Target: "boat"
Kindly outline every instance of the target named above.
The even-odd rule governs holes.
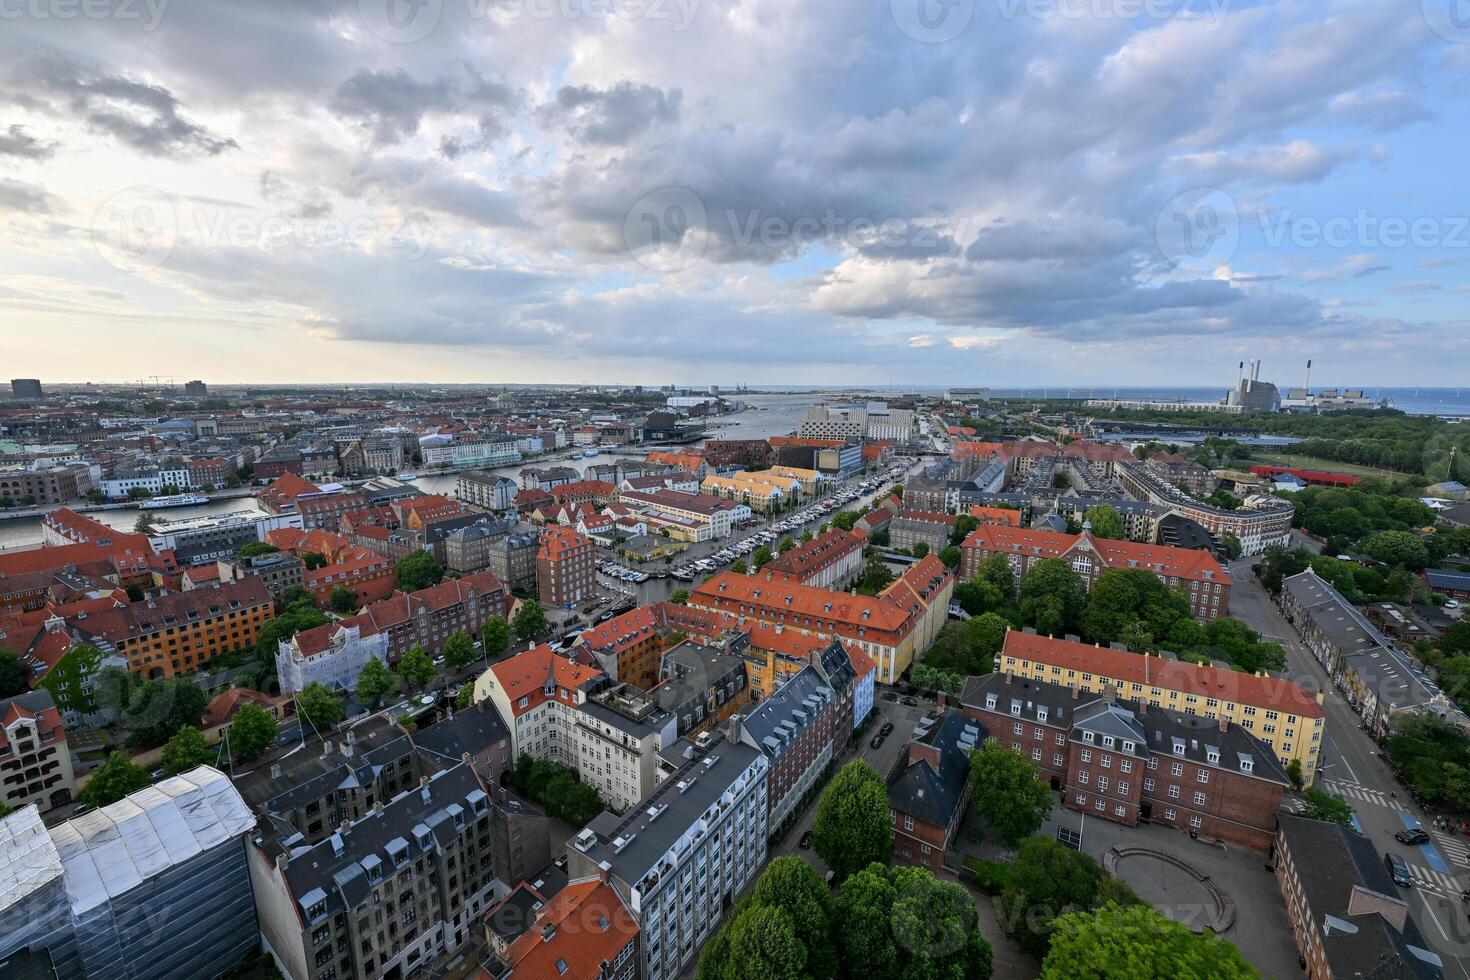
[[[397,475],[396,479],[402,482],[408,482],[418,479],[418,474],[411,472],[405,472]]]
[[[587,449],[583,454],[584,457],[589,458],[593,458],[599,456],[599,450],[595,449]]]
[[[208,497],[195,494],[179,494],[173,495],[153,497],[140,502],[138,506],[143,510],[148,510],[206,504],[210,502]]]

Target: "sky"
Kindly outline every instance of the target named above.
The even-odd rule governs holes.
[[[225,382],[521,382],[687,384],[1231,385],[1240,359],[1263,359],[1262,378],[1296,385],[1310,357],[1320,384],[1462,384],[1470,374],[1470,197],[1463,177],[1470,131],[1470,11],[1465,0],[837,0],[0,0],[0,376],[122,382],[157,375]]]

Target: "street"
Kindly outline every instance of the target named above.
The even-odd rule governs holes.
[[[1230,612],[1271,641],[1281,643],[1286,651],[1290,677],[1311,692],[1326,691],[1324,706],[1327,716],[1318,787],[1343,797],[1356,812],[1355,823],[1381,853],[1398,852],[1408,863],[1416,885],[1404,895],[1432,948],[1444,958],[1446,977],[1470,980],[1470,922],[1458,895],[1470,885],[1470,839],[1433,830],[1433,814],[1426,814],[1408,798],[1377,753],[1377,747],[1364,730],[1358,715],[1333,687],[1327,673],[1301,641],[1251,572],[1251,559],[1242,559],[1232,564],[1233,585]],[[1402,845],[1393,838],[1395,832],[1422,824],[1433,840],[1426,845]]]

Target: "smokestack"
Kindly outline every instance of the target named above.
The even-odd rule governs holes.
[[[1245,361],[1239,362],[1236,389],[1237,391],[1241,389],[1241,385],[1244,378]]]
[[[1306,368],[1305,389],[1305,393],[1309,395],[1310,393],[1310,378],[1313,361],[1309,359]]]

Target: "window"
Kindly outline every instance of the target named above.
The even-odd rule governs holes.
[[[1195,829],[1202,827],[1202,818],[1197,815],[1190,818],[1190,826]]]
[[[1202,784],[1208,783],[1209,779],[1209,774],[1207,770],[1200,769],[1197,773],[1197,781]]]
[[[1090,777],[1086,769],[1078,772],[1078,783],[1082,785],[1088,785]]]
[[[1059,746],[1064,746],[1066,742],[1065,733],[1058,733],[1055,737],[1055,744]]]
[[[1171,771],[1173,776],[1178,777],[1182,776],[1183,772],[1183,767],[1181,763],[1176,762],[1171,765]]]
[[[1204,806],[1206,801],[1206,794],[1203,792],[1195,792],[1193,798],[1195,806]]]
[[[910,832],[913,828],[913,820],[912,816],[906,814],[904,817],[904,829]]]
[[[1110,748],[1114,747],[1115,741],[1114,737],[1109,735],[1104,735],[1102,739],[1102,744],[1104,748]]]
[[[1120,772],[1127,774],[1132,772],[1133,765],[1131,759],[1122,759],[1119,766]]]
[[[1090,750],[1082,749],[1080,755],[1081,762],[1088,763],[1092,761],[1092,754]]]
[[[1013,734],[1018,735],[1023,735],[1024,726],[1020,722],[1013,724]]]
[[[1176,784],[1171,784],[1168,788],[1168,797],[1171,799],[1178,799],[1180,795],[1180,787]]]
[[[1101,755],[1100,762],[1101,767],[1106,768],[1111,768],[1111,755],[1106,753]]]
[[[1129,792],[1130,784],[1126,781],[1120,781],[1117,785],[1117,792],[1121,795],[1127,795]]]
[[[1114,811],[1116,816],[1120,818],[1124,817],[1126,812],[1126,808],[1121,804],[1116,806]]]
[[[1040,761],[1042,757],[1041,749],[1037,748],[1033,748],[1031,755],[1033,761]]]
[[[1090,731],[1083,731],[1082,736],[1084,742],[1090,743],[1094,743],[1094,733]]]
[[[1100,776],[1097,782],[1097,787],[1099,791],[1106,791],[1109,784],[1109,780],[1107,776]]]
[[[1059,767],[1064,764],[1064,757],[1059,753],[1054,753],[1053,758],[1053,765]]]
[[[1143,788],[1145,792],[1152,793],[1155,787],[1155,781],[1151,778],[1145,778],[1143,782]]]
[[[1075,797],[1075,804],[1080,807],[1081,806],[1085,806],[1086,802],[1086,798],[1084,794],[1078,793]]]

